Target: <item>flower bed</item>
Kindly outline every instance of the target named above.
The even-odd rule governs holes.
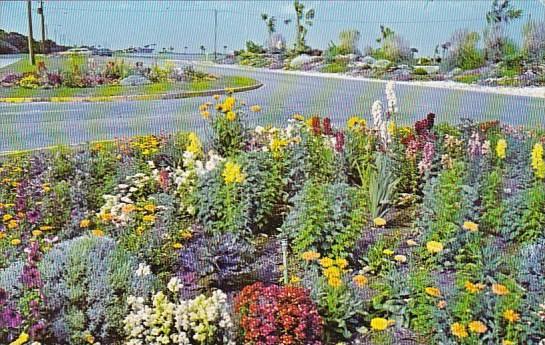
[[[457,126],[439,123],[441,117],[430,114],[411,126],[397,126],[394,120],[400,117],[393,84],[388,84],[385,106],[378,100],[372,107],[372,124],[354,115],[343,128],[334,128],[328,118],[294,116],[286,127],[247,127],[245,119],[251,113],[259,116],[260,106],[248,106],[231,96],[216,96],[198,108],[212,135],[205,141],[193,133],[143,136],[70,148],[4,157],[0,166],[0,342],[4,344],[339,344],[537,344],[545,338],[545,232],[545,180],[544,132],[514,128],[496,122],[476,123],[466,121]]]

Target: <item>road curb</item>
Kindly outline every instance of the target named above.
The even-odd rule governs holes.
[[[217,89],[202,91],[188,91],[172,93],[149,95],[138,95],[112,96],[68,97],[26,97],[0,98],[0,103],[36,103],[40,102],[53,103],[65,103],[69,102],[76,103],[106,102],[121,101],[134,101],[157,100],[179,99],[197,97],[205,97],[218,94],[221,95],[230,92],[236,93],[250,91],[257,89],[263,86],[262,82],[253,85],[241,87]]]

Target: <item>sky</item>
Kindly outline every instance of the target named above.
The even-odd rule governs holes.
[[[283,19],[294,18],[293,1],[244,1],[240,0],[206,1],[181,0],[177,1],[108,0],[82,0],[78,1],[44,0],[47,35],[63,44],[78,45],[99,45],[115,49],[156,43],[158,49],[171,47],[181,53],[187,45],[187,52],[197,52],[202,44],[209,51],[213,51],[214,37],[214,10],[217,10],[217,44],[219,52],[242,48],[248,39],[263,44],[267,36],[265,24],[261,19],[261,12],[278,17],[278,32],[285,36],[289,44],[293,44],[295,32],[294,24],[284,25]],[[324,1],[303,1],[306,7],[316,9],[316,18],[307,35],[307,41],[313,47],[325,49],[331,41],[337,42],[339,33],[346,29],[358,29],[361,33],[360,50],[369,45],[376,45],[375,39],[380,35],[380,24],[388,26],[408,40],[412,47],[419,49],[421,55],[432,54],[437,44],[445,43],[456,29],[467,28],[480,32],[486,27],[485,16],[493,0],[398,0],[342,1],[328,0]],[[27,34],[26,0],[0,0],[0,29]],[[513,0],[516,5],[524,11],[524,18],[509,25],[509,33],[516,40],[520,41],[523,24],[530,18],[545,19],[545,0]],[[39,18],[36,12],[38,2],[34,0],[34,20],[35,33],[39,33]]]

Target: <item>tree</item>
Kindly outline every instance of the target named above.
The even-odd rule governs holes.
[[[521,17],[523,13],[521,9],[517,9],[512,5],[510,0],[493,0],[492,6],[491,10],[487,12],[486,19],[489,24],[508,23],[513,20]]]
[[[383,25],[380,26],[381,33],[381,37],[377,38],[376,41],[377,43],[381,43],[382,42],[388,38],[394,35],[395,33],[393,30]]]
[[[203,45],[201,45],[200,48],[202,54],[204,55],[206,50],[206,47]]]
[[[308,50],[305,39],[308,31],[308,27],[313,26],[313,20],[315,16],[315,10],[311,9],[305,10],[305,5],[298,0],[294,0],[294,7],[296,14],[296,35],[295,50],[298,52],[303,52]]]
[[[273,16],[269,16],[268,14],[263,13],[261,16],[262,20],[264,21],[266,25],[269,38],[270,38],[273,33],[276,32],[276,18]]]

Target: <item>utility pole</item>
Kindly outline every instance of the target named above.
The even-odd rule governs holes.
[[[34,51],[33,46],[33,38],[32,17],[32,5],[31,0],[27,0],[27,8],[28,24],[29,28],[28,39],[29,57],[31,65],[35,65],[36,62],[35,59]]]
[[[214,9],[214,62],[218,61],[217,60],[217,16],[218,12],[217,9]]]
[[[41,24],[42,44],[42,53],[45,55],[47,53],[46,46],[46,37],[45,20],[44,15],[43,0],[40,0],[40,6],[38,9],[38,13],[41,17]]]

